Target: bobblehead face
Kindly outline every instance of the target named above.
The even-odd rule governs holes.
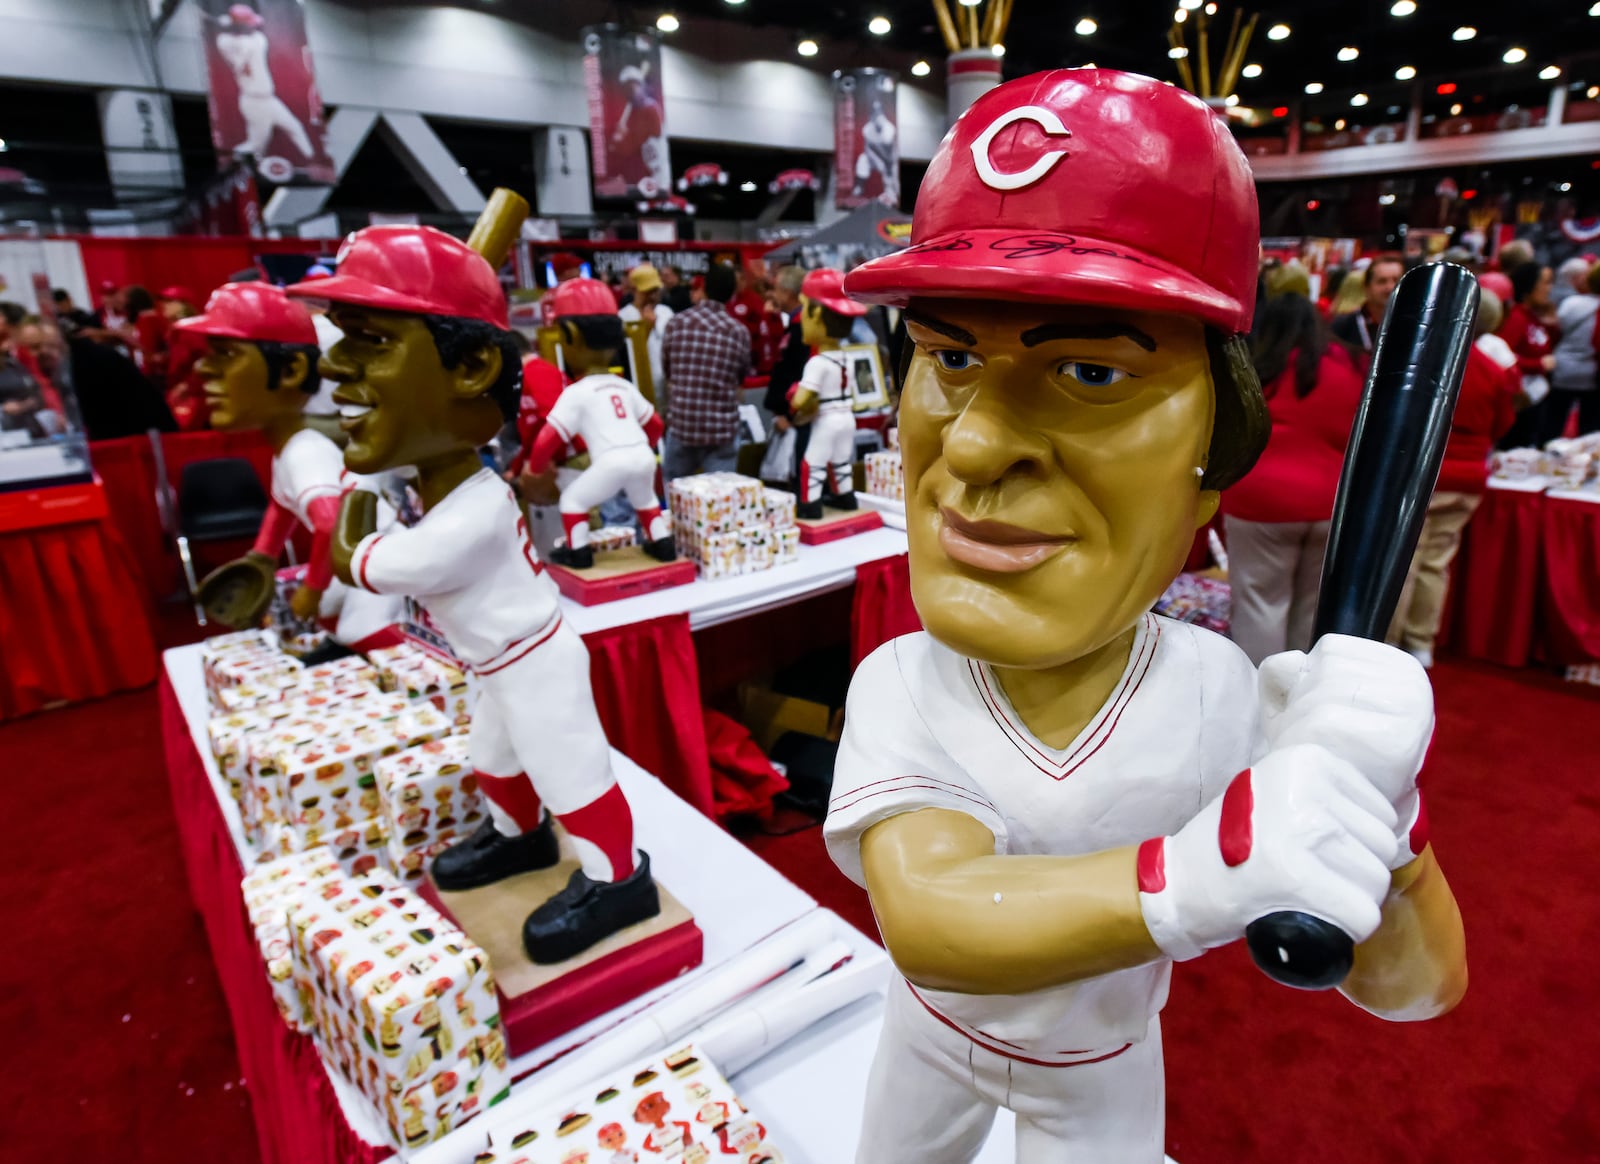
[[[826,317],[822,305],[803,296],[799,299],[802,305],[802,338],[809,347],[818,348],[836,347],[838,341],[829,336],[826,327]]]
[[[919,300],[905,314],[916,349],[900,404],[900,435],[906,475],[912,586],[915,605],[928,632],[952,649],[998,666],[1034,669],[1058,666],[1102,647],[1132,626],[1180,571],[1196,530],[1214,515],[1220,495],[1200,489],[1195,467],[1205,465],[1215,405],[1203,326],[1175,315],[972,300]]]
[[[567,368],[576,375],[580,376],[608,370],[613,364],[616,353],[612,348],[592,348],[588,345],[578,327],[569,320],[558,320],[561,346]]]
[[[210,409],[210,424],[215,429],[238,430],[262,427],[279,418],[301,414],[309,397],[301,389],[309,373],[309,361],[297,355],[283,371],[276,387],[269,387],[270,375],[265,359],[258,345],[247,340],[212,336],[207,338],[206,350],[195,366],[203,380],[203,391]]]
[[[343,332],[345,337],[321,358],[320,374],[340,383],[333,396],[341,411],[341,426],[349,437],[344,463],[355,473],[372,473],[403,466],[421,466],[483,446],[497,434],[503,420],[498,406],[488,393],[500,374],[501,358],[497,348],[486,346],[466,355],[456,368],[444,368],[431,332],[419,316],[335,303],[328,316]]]

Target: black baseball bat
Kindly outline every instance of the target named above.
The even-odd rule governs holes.
[[[1341,473],[1321,580],[1313,638],[1332,633],[1382,640],[1393,617],[1437,479],[1473,337],[1479,297],[1476,279],[1460,265],[1433,263],[1412,270],[1400,280],[1388,306]],[[1255,920],[1246,930],[1247,945],[1257,966],[1277,982],[1300,989],[1321,990],[1341,985],[1354,963],[1354,941],[1330,922],[1296,911],[1280,911]]]

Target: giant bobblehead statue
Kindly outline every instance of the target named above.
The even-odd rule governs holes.
[[[1041,74],[1005,84],[979,99],[942,143],[921,190],[910,248],[852,271],[845,287],[856,299],[903,306],[914,349],[900,404],[913,596],[926,631],[889,642],[863,663],[852,685],[826,833],[833,859],[866,888],[898,970],[866,1102],[862,1164],[966,1162],[979,1150],[999,1105],[1016,1112],[1018,1160],[1156,1164],[1163,1159],[1164,1098],[1159,1021],[1173,962],[1237,940],[1257,917],[1292,909],[1335,923],[1362,943],[1343,992],[1360,1007],[1393,1020],[1428,1018],[1452,1008],[1466,986],[1460,914],[1426,840],[1415,780],[1433,725],[1427,676],[1403,653],[1363,640],[1327,635],[1311,653],[1270,657],[1258,673],[1227,639],[1149,614],[1228,485],[1249,469],[1266,438],[1265,408],[1242,342],[1252,316],[1259,226],[1250,169],[1223,122],[1186,92],[1148,78],[1091,68]]]
[[[475,834],[436,857],[432,876],[442,890],[463,890],[557,863],[558,853],[550,817],[560,820],[582,859],[567,887],[533,911],[523,929],[524,946],[535,963],[561,962],[616,931],[660,911],[647,857],[634,848],[630,809],[612,773],[609,750],[590,689],[588,653],[577,633],[562,622],[556,589],[529,543],[525,516],[509,488],[477,455],[516,408],[519,361],[508,332],[506,302],[493,267],[468,245],[430,227],[368,227],[346,244],[335,276],[291,287],[289,293],[327,301],[344,338],[322,358],[321,373],[339,384],[333,395],[350,438],[344,461],[356,473],[413,465],[425,515],[412,527],[375,533],[373,495],[356,490],[345,501],[332,555],[339,576],[366,590],[415,596],[478,679],[479,695],[471,730],[471,759],[492,816]]]

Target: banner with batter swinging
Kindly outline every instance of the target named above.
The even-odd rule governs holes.
[[[585,84],[591,131],[591,152],[595,197],[605,199],[651,199],[670,195],[672,187],[671,168],[665,127],[660,42],[654,32],[604,25],[585,28],[582,33]]]
[[[894,209],[900,205],[899,170],[899,150],[896,101],[897,82],[894,74],[876,69],[860,69],[834,73],[836,208],[850,210],[876,200]]]
[[[302,0],[199,0],[208,76],[208,102],[213,141],[222,169],[238,161],[250,161],[260,177],[273,183],[331,184],[337,175],[325,145],[324,113],[308,44]]]

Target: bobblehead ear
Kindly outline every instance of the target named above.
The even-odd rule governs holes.
[[[499,348],[492,344],[484,344],[465,353],[456,367],[449,370],[453,378],[455,394],[460,398],[467,399],[485,395],[500,378],[502,370],[502,357]]]
[[[576,346],[582,344],[583,338],[575,323],[569,319],[562,319],[557,321],[557,326],[560,331],[562,344],[569,346]]]
[[[1202,529],[1214,518],[1220,506],[1221,494],[1219,490],[1203,489],[1199,492],[1196,507],[1195,530]]]
[[[304,352],[295,352],[279,374],[279,389],[291,392],[301,391],[311,371],[310,362]]]

